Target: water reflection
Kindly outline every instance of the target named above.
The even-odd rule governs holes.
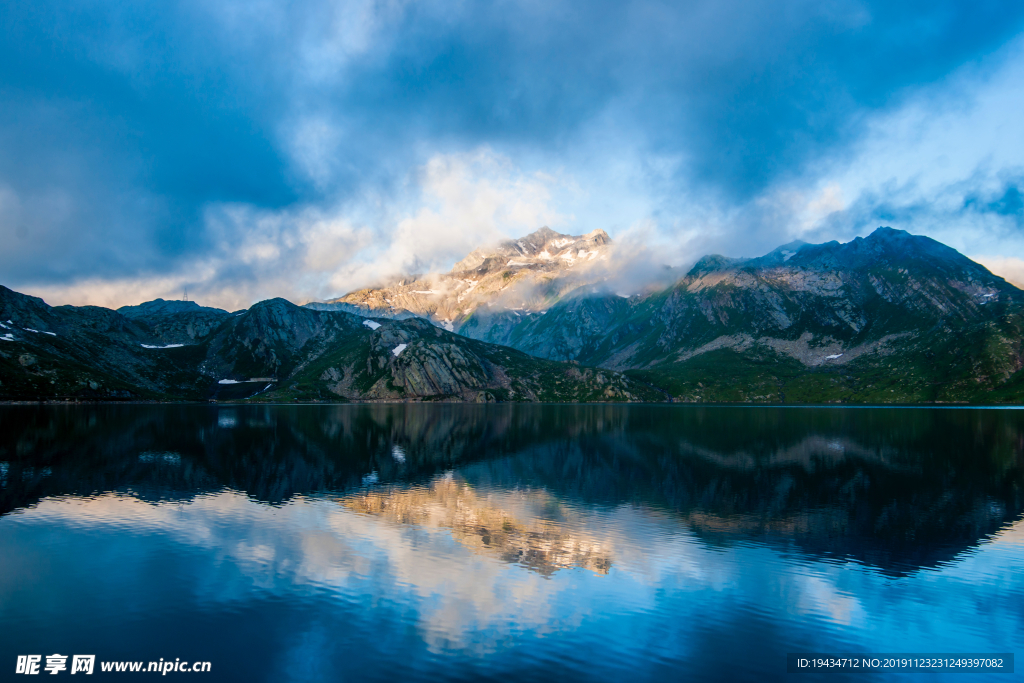
[[[544,406],[399,406],[263,407],[99,406],[74,408],[11,407],[0,410],[0,623],[18,623],[0,645],[0,659],[26,652],[94,652],[111,659],[180,656],[210,660],[239,680],[666,680],[761,680],[784,677],[786,651],[955,651],[1007,651],[1024,642],[1022,420],[1017,411],[703,409],[666,407]]]

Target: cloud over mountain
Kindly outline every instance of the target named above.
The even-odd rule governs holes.
[[[488,239],[522,235],[546,223],[579,233],[601,228],[615,236],[647,223],[676,250],[665,257],[681,262],[710,250],[755,254],[803,231],[834,231],[822,237],[847,238],[876,224],[887,208],[929,206],[944,185],[981,180],[961,193],[963,211],[949,219],[973,226],[989,243],[1020,219],[1012,208],[1023,142],[1013,116],[1024,8],[1001,2],[662,2],[350,2],[182,2],[146,5],[106,1],[72,6],[45,1],[0,7],[0,93],[0,237],[7,246],[0,258],[5,283],[65,300],[127,303],[189,287],[224,294],[219,305],[238,305],[273,293],[301,299],[340,293],[392,268],[433,267]],[[940,164],[946,158],[942,182],[924,182]],[[926,212],[892,212],[910,222]],[[914,157],[920,145],[943,153]]]

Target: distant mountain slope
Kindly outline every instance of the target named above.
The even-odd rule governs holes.
[[[596,370],[534,358],[518,351],[460,337],[421,321],[366,320],[351,314],[298,307],[282,299],[268,300],[237,314],[188,306],[145,305],[128,310],[131,317],[98,307],[48,307],[42,300],[0,288],[0,400],[67,399],[241,399],[257,395],[264,400],[436,400],[491,401],[659,400],[665,394],[615,372]],[[191,336],[186,332],[209,318],[217,323],[213,329]]]

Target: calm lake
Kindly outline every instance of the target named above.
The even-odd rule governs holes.
[[[958,409],[468,405],[249,406],[127,406],[0,406],[0,679],[11,680],[18,655],[95,654],[99,680],[153,679],[155,674],[100,674],[100,660],[210,661],[210,674],[168,673],[170,679],[269,681],[463,680],[566,681],[817,680],[818,674],[786,674],[786,653],[1003,653],[1024,650],[1024,411]],[[903,674],[907,680],[993,680],[993,674]],[[850,681],[899,676],[855,673]]]

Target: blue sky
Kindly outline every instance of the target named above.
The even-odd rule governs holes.
[[[335,296],[395,272],[446,268],[479,243],[531,231],[544,224],[572,234],[603,228],[619,241],[642,240],[667,262],[682,266],[708,252],[754,256],[790,240],[847,240],[883,224],[938,238],[1017,281],[1024,280],[1024,87],[1024,5],[1012,2],[879,2],[827,1],[601,2],[320,1],[52,2],[41,0],[0,5],[0,283],[60,303],[127,304],[158,296],[177,297],[185,286],[202,302],[235,308],[278,294],[298,301]]]

